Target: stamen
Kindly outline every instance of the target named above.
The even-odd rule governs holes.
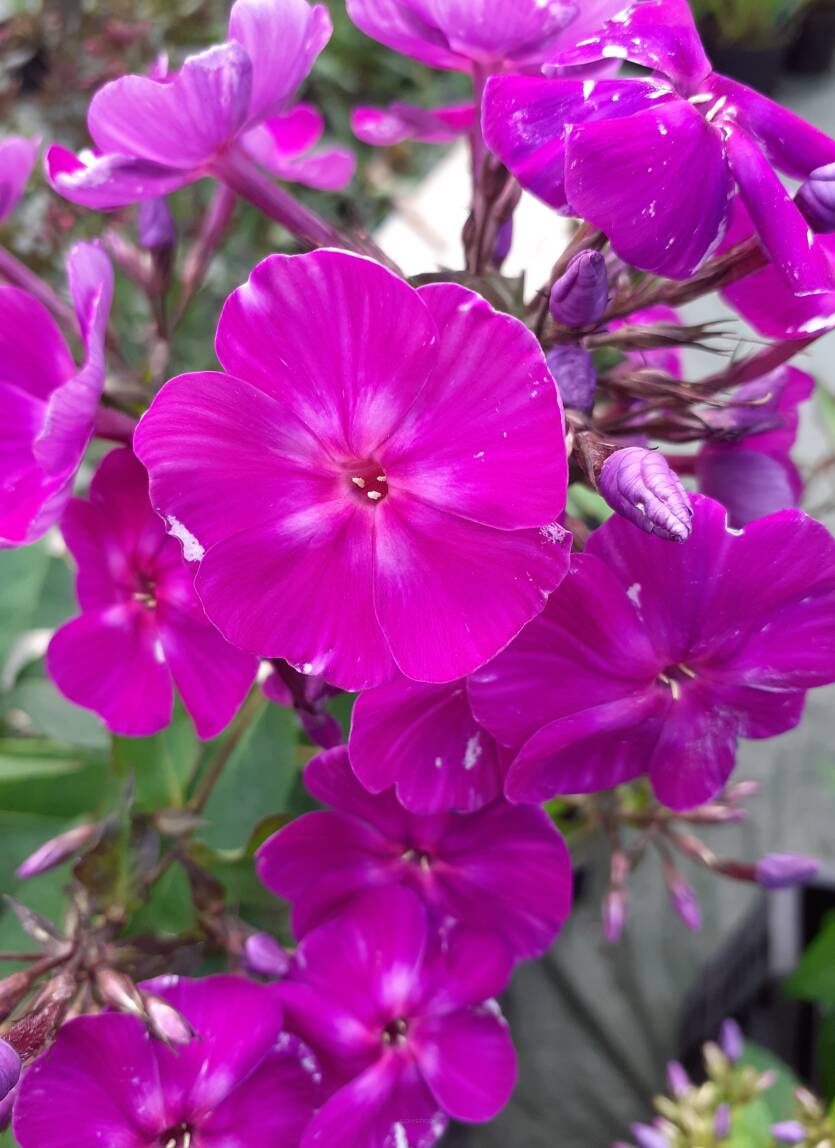
[[[375,501],[380,501],[383,497],[383,492],[375,490],[367,491],[367,496],[370,500]]]
[[[365,480],[358,476],[353,476],[351,480],[358,488],[363,489],[365,488],[366,484]]]

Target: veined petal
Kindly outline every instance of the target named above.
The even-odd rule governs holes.
[[[211,48],[186,60],[181,70],[167,81],[160,82],[144,76],[127,75],[106,85],[93,96],[88,115],[89,131],[98,148],[104,152],[130,156],[174,169],[192,169],[205,164],[238,133],[247,120],[253,83],[252,64],[245,50],[235,42]]]
[[[573,66],[590,63],[600,59],[626,59],[667,76],[690,94],[713,70],[705,53],[687,0],[640,0],[612,16],[601,30],[555,57],[554,63],[559,66]]]
[[[173,708],[173,685],[153,621],[144,617],[141,608],[124,606],[89,611],[62,626],[52,638],[47,654],[47,670],[57,686],[70,701],[96,712],[113,732],[130,737],[145,737],[157,732],[170,724]]]
[[[423,387],[436,359],[437,329],[420,294],[391,272],[367,259],[342,252],[325,250],[298,257],[272,256],[255,267],[247,283],[229,297],[221,315],[216,342],[217,355],[226,370],[280,399],[303,421],[330,451],[347,458],[369,458],[396,428]],[[318,331],[315,340],[310,337],[312,327]]]
[[[499,531],[435,509],[414,499],[397,500],[391,496],[379,505],[375,544],[374,599],[378,618],[400,671],[419,681],[444,682],[467,676],[505,646],[531,618],[537,615],[568,569],[570,536],[558,526],[536,530]],[[421,624],[418,628],[406,623],[406,617],[420,617]],[[445,541],[442,549],[434,544],[439,537]]]
[[[440,337],[435,368],[421,396],[387,441],[379,454],[393,487],[440,510],[504,529],[532,528],[555,521],[564,509],[567,478],[562,412],[558,392],[537,341],[516,318],[500,314],[474,292],[450,283],[421,288],[419,293],[437,327]],[[537,481],[525,481],[533,473]]]
[[[568,201],[576,212],[606,233],[620,257],[641,269],[676,278],[688,278],[718,240],[726,224],[733,184],[719,131],[685,100],[672,100],[617,121],[573,124],[568,133],[566,190]]]
[[[691,684],[684,689],[678,699],[671,701],[647,770],[654,793],[662,803],[675,810],[692,808],[709,801],[719,793],[729,778],[734,765],[740,720],[736,709],[721,707],[721,698],[707,688]]]
[[[760,149],[745,131],[735,126],[725,132],[728,157],[743,200],[765,248],[793,292],[799,296],[835,291],[835,281],[829,261],[820,246],[816,243],[814,234]]]
[[[112,210],[123,206],[166,195],[199,178],[201,173],[197,171],[176,169],[125,155],[113,155],[80,157],[55,144],[47,152],[45,162],[47,179],[55,191],[70,202],[95,210]]]
[[[332,23],[326,7],[321,4],[311,5],[305,0],[284,0],[280,5],[271,0],[236,0],[230,14],[229,39],[243,46],[252,64],[252,88],[248,119],[249,124],[283,110],[312,68],[315,61],[331,37]]]
[[[571,124],[629,116],[672,98],[672,89],[657,80],[578,80],[517,75],[493,76],[487,84],[484,101],[483,128],[487,145],[513,173],[523,186],[557,209],[566,209],[565,168],[566,133]]]
[[[467,71],[472,66],[467,58],[453,51],[444,33],[412,4],[404,4],[402,0],[346,0],[348,15],[361,31],[399,53],[414,58],[431,67]]]

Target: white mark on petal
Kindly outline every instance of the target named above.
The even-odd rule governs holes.
[[[169,534],[180,541],[183,549],[183,555],[186,561],[201,561],[206,551],[194,535],[173,515],[169,515],[166,519],[169,527]]]
[[[635,607],[640,609],[641,604],[640,599],[642,587],[638,582],[631,584],[627,591],[627,596],[635,606]]]
[[[464,766],[465,770],[470,770],[475,767],[483,752],[483,748],[481,744],[481,731],[477,730],[475,734],[468,739],[465,750],[464,761]]]

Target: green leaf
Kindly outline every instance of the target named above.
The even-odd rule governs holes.
[[[835,397],[826,385],[819,383],[816,389],[815,396],[831,441],[835,445]]]
[[[201,747],[190,719],[178,701],[171,725],[158,734],[147,738],[113,737],[113,763],[121,777],[126,778],[133,774],[136,784],[136,803],[138,808],[149,810],[165,807],[179,807],[184,803],[186,785]]]
[[[772,1122],[776,1122],[789,1119],[795,1115],[795,1102],[794,1093],[799,1081],[790,1068],[776,1054],[756,1043],[746,1039],[740,1064],[753,1066],[760,1073],[771,1071],[776,1075],[775,1083],[761,1096],[770,1113]]]
[[[818,1036],[818,1068],[820,1076],[820,1090],[824,1099],[829,1102],[835,1100],[835,1009],[827,1009],[821,1020]]]
[[[2,698],[2,712],[7,713],[9,709],[21,710],[28,716],[35,731],[70,745],[105,751],[109,744],[109,737],[99,718],[89,711],[74,705],[61,695],[51,680],[44,678],[29,678],[21,681]]]
[[[0,811],[52,815],[65,818],[71,818],[105,808],[113,792],[112,777],[105,758],[58,744],[47,739],[0,739]]]
[[[255,826],[265,818],[289,809],[288,800],[299,773],[298,749],[298,725],[293,712],[278,706],[266,704],[235,750],[212,794],[205,810],[206,824],[200,833],[200,838],[215,849],[240,849],[248,840]]]
[[[580,518],[590,519],[596,523],[601,523],[605,521],[614,513],[602,497],[581,483],[574,483],[568,488],[567,507],[568,513]]]
[[[728,1148],[771,1148],[774,1142],[769,1128],[774,1121],[768,1105],[762,1098],[757,1098],[743,1108],[734,1110],[732,1121],[731,1135],[726,1142]]]
[[[797,967],[785,984],[785,989],[790,995],[800,999],[835,1006],[835,912],[827,914],[820,931],[805,951]]]

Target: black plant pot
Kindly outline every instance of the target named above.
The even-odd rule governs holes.
[[[729,76],[766,95],[772,95],[778,86],[783,65],[785,46],[777,44],[760,48],[746,48],[741,45],[731,44],[719,44],[710,49],[709,54],[716,72]]]
[[[831,69],[835,56],[835,2],[826,1],[823,3],[815,4],[808,10],[795,42],[789,47],[786,57],[786,66],[789,71],[804,74],[823,74]]]

